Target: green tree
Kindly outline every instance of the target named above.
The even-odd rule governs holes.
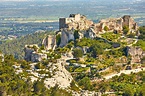
[[[128,85],[129,86],[124,86],[124,91],[123,96],[134,96],[135,93],[133,88],[132,87]]]
[[[79,39],[79,34],[78,30],[75,30],[74,33],[74,39]]]
[[[127,35],[129,31],[129,27],[127,26],[123,26],[123,32],[126,36]]]
[[[106,25],[104,28],[105,31],[109,31],[109,29]]]
[[[46,89],[44,85],[44,82],[42,81],[35,81],[33,86],[34,90],[34,93],[39,94],[43,93]]]
[[[81,49],[77,48],[73,50],[73,55],[75,58],[79,58],[83,56],[83,51]]]
[[[91,90],[92,86],[90,80],[90,78],[86,77],[85,77],[79,81],[79,85],[84,87],[82,88],[86,90]]]
[[[57,34],[56,37],[56,42],[57,46],[59,46],[61,42],[61,34]]]

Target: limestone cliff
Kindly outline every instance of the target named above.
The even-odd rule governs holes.
[[[32,45],[25,45],[24,51],[25,53],[25,57],[23,58],[27,61],[38,62],[44,59],[47,59],[47,55],[43,53],[40,53],[38,52],[39,48],[36,44]]]
[[[42,43],[44,46],[45,50],[50,50],[50,49],[54,50],[56,47],[56,37],[53,35],[49,35],[45,38],[44,38]]]
[[[127,55],[130,56],[131,56],[131,64],[140,63],[141,63],[141,59],[143,58],[144,54],[143,50],[141,48],[137,47],[127,47]]]
[[[74,40],[74,34],[73,30],[71,30],[63,29],[61,32],[61,41],[59,46],[62,47],[66,45],[70,40]]]
[[[61,60],[58,60],[56,64],[50,64],[47,66],[51,66],[49,69],[50,74],[51,72],[52,77],[50,78],[46,78],[44,81],[46,87],[48,88],[55,87],[53,86],[57,85],[61,88],[66,88],[70,87],[70,83],[71,83],[73,79],[70,73],[66,70],[64,66],[65,62],[64,61],[60,59]]]

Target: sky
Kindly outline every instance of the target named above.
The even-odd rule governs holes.
[[[90,0],[0,0],[0,2],[12,2],[12,1],[15,1],[15,2],[24,2],[24,1],[90,1]],[[145,0],[124,0],[124,1],[145,1]],[[106,1],[109,1],[109,0],[106,0]],[[91,0],[92,2],[93,0]],[[96,0],[94,0],[95,2]],[[103,0],[104,2],[105,0]],[[100,1],[100,0],[97,0]],[[114,0],[114,1],[116,1]],[[121,1],[123,1],[121,0]],[[102,1],[102,0],[101,0]],[[117,0],[118,1],[118,0]]]
[[[13,1],[18,2],[31,1],[70,1],[68,0],[0,0],[0,2],[3,2],[10,1],[8,2]]]

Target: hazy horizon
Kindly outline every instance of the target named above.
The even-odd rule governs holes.
[[[113,18],[120,17],[124,15],[130,15],[137,21],[142,23],[142,19],[143,21],[145,18],[145,9],[144,4],[145,6],[145,0],[118,0],[120,1],[116,0],[0,0],[0,9],[1,12],[0,15],[1,18],[29,18],[34,19],[32,18],[39,19],[58,20],[58,18],[63,17],[67,17],[70,15],[68,14],[75,13],[73,14],[79,13],[87,16],[89,19],[94,20],[98,20],[106,18]]]

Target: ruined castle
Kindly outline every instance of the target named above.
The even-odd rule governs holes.
[[[80,33],[78,34],[82,37],[93,38],[97,36],[99,34],[105,33],[106,32],[105,27],[109,28],[106,30],[111,32],[114,32],[112,31],[123,32],[123,27],[126,26],[129,28],[130,32],[136,32],[138,28],[138,25],[137,24],[131,16],[127,15],[124,16],[120,18],[114,18],[104,19],[99,22],[100,23],[95,23],[92,21],[87,19],[84,15],[76,14],[69,14],[71,15],[67,18],[59,18],[59,28],[62,34],[60,46],[61,47],[65,46],[68,42],[70,40],[74,40],[73,33],[74,35],[74,30],[79,30]]]
[[[111,30],[122,30],[123,28],[123,26],[128,26],[129,28],[129,29],[133,30],[137,30],[138,27],[137,24],[131,16],[127,15],[124,16],[120,18],[116,18],[102,19],[99,23],[95,23],[92,21],[87,19],[84,15],[76,14],[70,14],[69,18],[59,18],[59,29],[62,29],[67,28],[69,30],[73,29],[78,30],[86,30],[90,28],[92,28],[97,32],[95,33],[104,31],[104,27],[107,26],[111,32]]]
[[[76,14],[70,14],[69,18],[59,18],[59,29],[67,28],[69,30],[73,29],[77,30],[75,29],[81,30],[85,30],[89,28],[93,23],[92,21],[88,20],[87,19],[84,15]]]

